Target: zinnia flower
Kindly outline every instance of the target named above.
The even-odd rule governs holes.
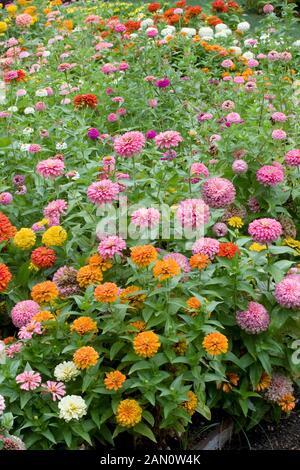
[[[108,303],[112,303],[116,301],[118,297],[119,289],[115,283],[110,282],[106,282],[103,284],[98,285],[95,289],[94,294],[95,299],[99,302]]]
[[[168,149],[172,147],[177,147],[183,140],[183,139],[179,132],[170,130],[172,131],[167,131],[159,133],[155,138],[155,143],[158,148],[166,148]]]
[[[78,420],[87,414],[87,406],[83,398],[77,395],[67,395],[61,399],[58,405],[59,411],[60,409],[59,417],[67,422],[71,421],[73,419]]]
[[[120,371],[116,370],[108,373],[106,373],[106,377],[104,380],[104,382],[106,389],[111,390],[117,391],[121,388],[123,384],[126,379],[126,376],[122,373]]]
[[[34,390],[41,384],[41,377],[39,373],[32,371],[25,371],[22,373],[17,375],[16,377],[16,381],[19,385],[21,383],[20,388],[27,391]]]
[[[136,335],[133,341],[133,345],[135,353],[140,357],[149,358],[154,356],[157,352],[161,345],[159,339],[158,335],[151,331],[145,331]]]
[[[300,164],[300,149],[293,149],[291,150],[290,150],[286,153],[284,158],[285,162],[288,166],[299,166]]]
[[[173,252],[174,253],[169,253],[164,256],[163,259],[164,260],[168,259],[172,259],[176,261],[180,268],[184,273],[187,273],[191,271],[191,269],[189,263],[188,258],[182,254],[181,253]]]
[[[87,192],[88,198],[95,204],[99,205],[107,203],[111,203],[116,200],[118,195],[120,191],[119,184],[115,183],[108,179],[104,179],[93,183],[88,187]]]
[[[113,143],[115,152],[119,155],[123,157],[132,157],[141,153],[145,145],[146,141],[145,137],[141,132],[137,131],[130,131],[116,138]]]
[[[191,417],[195,412],[198,404],[198,399],[195,393],[191,391],[188,391],[187,394],[187,401],[183,402],[181,405],[188,413]]]
[[[142,417],[142,409],[136,400],[128,399],[122,401],[118,404],[116,418],[118,425],[129,428],[133,427],[141,421]]]
[[[51,246],[62,246],[65,242],[67,239],[67,233],[63,227],[59,226],[52,226],[45,231],[42,237],[42,243],[48,247]]]
[[[170,258],[167,259],[159,260],[158,260],[155,264],[153,268],[153,273],[154,277],[159,279],[161,281],[171,278],[180,274],[181,270],[179,265],[178,264],[174,259]]]
[[[17,230],[10,222],[7,216],[5,216],[1,211],[0,213],[0,243],[1,243],[10,239],[15,235]]]
[[[287,394],[293,394],[293,385],[291,380],[286,376],[277,372],[272,375],[271,382],[265,393],[266,399],[272,402],[277,403],[283,399]]]
[[[81,336],[85,334],[98,331],[97,324],[97,322],[91,318],[86,316],[83,316],[78,318],[73,321],[70,327],[71,332],[75,332]]]
[[[228,259],[232,259],[235,255],[236,253],[240,254],[240,251],[238,246],[233,243],[229,242],[224,242],[226,243],[220,243],[218,255],[220,257],[224,257]]]
[[[85,94],[81,95],[76,95],[74,98],[74,106],[77,108],[81,108],[88,107],[93,109],[97,107],[98,101],[96,95],[90,94]]]
[[[208,334],[204,337],[203,344],[202,342],[203,347],[208,354],[215,356],[225,353],[228,351],[228,340],[226,336],[218,332],[214,332],[209,334]]]
[[[135,265],[136,264],[139,267],[146,267],[157,259],[157,252],[155,248],[151,245],[143,245],[139,246],[136,246],[131,248],[131,259]]]
[[[54,250],[46,247],[39,247],[34,250],[31,254],[31,262],[38,268],[47,268],[52,267],[56,260],[56,254]]]
[[[89,285],[93,285],[97,284],[103,280],[103,276],[102,272],[99,267],[95,266],[87,265],[82,267],[78,270],[77,277],[77,281],[80,287],[85,288],[89,286]]]
[[[22,250],[26,250],[32,248],[34,245],[36,241],[36,236],[33,230],[28,228],[22,228],[18,231],[17,231],[14,237],[14,243],[16,247]]]
[[[78,271],[72,267],[64,266],[56,271],[54,275],[52,280],[56,285],[58,289],[60,296],[64,298],[80,293],[80,287],[77,281],[77,277]]]
[[[64,362],[57,365],[54,370],[54,374],[55,378],[59,381],[65,382],[69,382],[70,380],[74,380],[80,373],[80,371],[76,366],[73,361],[64,361]]]
[[[300,308],[300,275],[296,274],[292,276],[287,276],[275,286],[275,293],[274,293],[276,300],[282,307],[296,309]]]
[[[256,302],[251,301],[248,305],[247,310],[243,311],[239,311],[236,316],[237,323],[240,327],[243,330],[250,334],[258,334],[268,329],[270,322],[270,317],[267,311],[264,306]]]
[[[220,243],[216,240],[208,237],[202,237],[195,241],[195,242],[192,247],[192,250],[193,254],[202,254],[206,255],[211,259],[213,259],[215,255],[219,252]]]
[[[184,228],[197,229],[207,223],[208,223],[210,217],[210,213],[209,208],[202,199],[186,199],[188,200],[181,201],[177,210],[176,215],[178,220]]]
[[[122,251],[126,249],[126,245],[125,241],[121,238],[117,236],[108,236],[104,238],[103,238],[99,244],[98,247],[98,251],[100,255],[103,259],[112,258],[116,255],[121,255]]]
[[[122,304],[127,303],[133,308],[137,309],[142,307],[144,302],[146,298],[146,294],[138,293],[142,290],[140,287],[132,285],[133,286],[129,286],[126,288],[121,290],[120,295],[120,300]]]
[[[224,178],[214,177],[209,179],[203,184],[202,193],[204,201],[212,208],[217,208],[224,207],[230,204],[235,200],[235,196],[236,192],[234,187],[232,183],[228,180]]]
[[[257,219],[250,223],[248,229],[248,233],[250,234],[254,241],[264,244],[267,243],[271,243],[277,240],[281,236],[282,232],[282,227],[280,223],[274,219],[268,218],[263,218],[261,219]]]
[[[140,208],[132,213],[131,218],[131,222],[135,225],[142,228],[152,228],[156,226],[159,222],[160,218],[160,214],[158,210],[154,208]]]
[[[36,302],[40,304],[46,303],[50,303],[58,297],[59,293],[55,283],[51,281],[44,281],[44,282],[37,284],[36,285],[32,287],[31,294],[32,299]]]
[[[96,365],[99,358],[99,354],[97,352],[93,347],[88,346],[84,346],[76,350],[73,356],[73,360],[75,364],[78,369],[86,369],[95,365]]]
[[[8,285],[12,278],[12,274],[10,272],[8,268],[5,264],[1,263],[0,266],[0,293],[6,290],[8,286]]]
[[[199,253],[200,254],[195,254],[190,258],[189,263],[191,267],[191,268],[201,270],[205,269],[209,264],[210,262],[209,256],[208,255]]]
[[[49,159],[41,161],[37,164],[36,169],[37,173],[44,177],[44,178],[48,178],[53,179],[63,175],[64,171],[64,163],[61,159],[55,158],[49,158]]]
[[[275,186],[283,182],[284,180],[284,173],[283,169],[274,165],[266,165],[262,167],[256,172],[256,177],[257,181],[266,186]]]
[[[66,393],[65,389],[65,385],[62,382],[48,381],[44,384],[41,385],[46,393],[50,393],[53,401],[60,400]]]
[[[40,310],[40,306],[35,302],[31,300],[24,300],[26,301],[21,301],[16,304],[12,310],[11,315],[13,324],[18,328],[20,328],[27,325]]]

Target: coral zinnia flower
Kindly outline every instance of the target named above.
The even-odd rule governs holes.
[[[31,262],[38,268],[48,268],[52,266],[55,263],[56,259],[56,255],[54,250],[46,247],[39,247],[34,250],[31,254]]]
[[[105,284],[101,284],[96,287],[94,293],[95,299],[100,302],[108,303],[112,303],[116,301],[118,297],[119,290],[118,286],[114,283],[108,282],[103,283]]]
[[[262,391],[266,389],[270,386],[271,382],[271,376],[269,375],[265,372],[263,372],[257,385],[255,389],[258,392]]]
[[[12,277],[12,276],[8,268],[4,263],[0,264],[0,292],[2,292],[6,290],[10,281],[11,281]]]
[[[158,335],[151,331],[146,331],[140,333],[136,335],[133,341],[134,350],[137,355],[145,358],[149,358],[154,356],[157,352],[161,344],[160,343]]]
[[[87,107],[94,108],[97,106],[98,102],[96,95],[90,94],[85,94],[81,95],[76,95],[74,98],[74,105],[76,108],[80,108]]]
[[[146,299],[146,295],[144,294],[139,294],[139,291],[141,291],[141,288],[133,285],[126,288],[121,291],[120,296],[121,303],[126,303],[130,304],[131,307],[136,308],[141,308],[145,299]]]
[[[199,253],[194,255],[190,258],[189,263],[192,268],[196,268],[199,270],[201,270],[205,268],[209,265],[210,261],[208,255],[203,254]]]
[[[31,296],[33,300],[39,304],[48,303],[49,303],[57,298],[59,294],[57,287],[55,283],[51,281],[46,281],[33,286],[33,287],[31,291]]]
[[[116,391],[120,389],[126,379],[126,376],[122,373],[120,371],[116,370],[108,373],[106,373],[106,377],[104,380],[105,387],[109,390],[113,390]]]
[[[0,243],[4,241],[6,241],[13,237],[16,233],[17,229],[11,223],[7,216],[0,212]]]
[[[159,279],[161,281],[168,279],[175,276],[179,275],[181,270],[178,264],[174,259],[170,258],[166,259],[157,261],[153,269],[153,273],[154,277]]]
[[[228,348],[228,341],[225,335],[222,334],[218,332],[214,332],[205,336],[202,344],[207,353],[212,354],[210,355],[216,356],[227,352]]]
[[[88,265],[82,267],[78,270],[77,277],[77,281],[80,287],[85,288],[90,285],[99,283],[103,280],[103,276],[101,271],[100,268],[94,266]]]
[[[129,428],[134,426],[140,422],[142,418],[142,409],[136,400],[127,399],[122,401],[118,404],[116,418],[118,424],[124,427],[128,427]]]
[[[132,248],[131,249],[131,259],[137,266],[142,267],[146,267],[150,264],[157,259],[157,252],[155,248],[151,245],[142,245],[140,246],[136,246]]]
[[[74,320],[70,328],[72,332],[75,332],[82,336],[83,335],[87,333],[93,332],[97,332],[98,330],[97,326],[97,322],[95,321],[91,318],[86,316],[82,316]]]
[[[191,391],[188,391],[187,394],[188,400],[182,403],[181,405],[187,412],[190,416],[192,416],[196,410],[198,403],[198,399],[195,393]]]
[[[75,352],[73,356],[73,360],[75,364],[78,369],[86,369],[92,366],[96,365],[97,362],[99,358],[99,355],[96,350],[92,347],[88,346],[85,346],[80,348]]]
[[[220,243],[219,248],[218,256],[223,257],[230,259],[234,257],[236,253],[240,254],[240,250],[239,250],[238,246],[233,243],[229,242],[224,242],[226,243]]]

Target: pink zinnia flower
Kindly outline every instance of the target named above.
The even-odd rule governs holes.
[[[160,217],[160,213],[157,209],[153,208],[141,208],[137,210],[132,213],[131,218],[131,222],[135,225],[142,228],[152,228],[159,224]]]
[[[21,351],[23,346],[21,342],[17,342],[10,345],[5,349],[5,353],[7,357],[12,358]]]
[[[222,110],[230,110],[235,108],[235,104],[234,102],[230,100],[227,100],[223,102],[221,106]]]
[[[277,301],[282,307],[289,308],[294,308],[292,309],[300,308],[300,275],[296,275],[288,276],[278,283],[275,288],[275,297]]]
[[[114,255],[121,255],[122,251],[126,249],[126,245],[125,241],[121,238],[117,236],[108,236],[104,238],[103,238],[99,244],[98,249],[99,254],[105,259],[109,258],[113,258]]]
[[[221,66],[224,68],[230,68],[234,66],[234,65],[233,61],[229,59],[226,59],[222,61]]]
[[[116,138],[113,143],[115,152],[119,155],[123,157],[131,157],[140,153],[141,153],[145,145],[146,141],[145,137],[141,132],[137,131],[130,131]]]
[[[16,376],[16,382],[20,385],[21,383],[20,388],[27,391],[34,390],[40,386],[41,382],[41,376],[39,373],[32,371],[24,371],[24,372]]]
[[[238,113],[232,112],[233,113],[229,113],[226,117],[226,122],[230,124],[240,123],[244,122],[243,121]]]
[[[165,88],[169,86],[170,86],[170,80],[167,78],[161,78],[163,79],[158,79],[155,83],[155,85],[159,88]]]
[[[62,175],[63,175],[65,167],[64,166],[64,162],[61,160],[57,158],[49,158],[49,159],[41,161],[37,164],[36,169],[37,173],[44,177],[44,178],[48,178],[53,179]]]
[[[239,311],[236,316],[236,320],[241,329],[245,331],[250,334],[258,334],[268,329],[270,322],[270,317],[267,311],[264,306],[256,302],[251,301],[248,305],[247,310],[243,311]]]
[[[87,192],[88,198],[94,203],[99,205],[107,203],[111,203],[116,200],[119,193],[119,184],[115,183],[108,179],[104,179],[93,183],[88,187]]]
[[[201,199],[188,199],[180,202],[176,215],[177,219],[184,228],[196,229],[202,226],[208,222],[210,217],[210,213],[208,205]]]
[[[8,205],[12,203],[13,199],[13,197],[11,193],[7,192],[2,192],[4,193],[0,193],[0,204],[4,205]]]
[[[25,326],[21,327],[18,333],[18,337],[23,340],[27,340],[32,338],[33,334],[41,335],[43,333],[43,329],[42,328],[41,323],[33,320]]]
[[[195,242],[192,247],[192,250],[193,254],[203,254],[207,255],[211,259],[215,258],[214,257],[219,251],[220,244],[217,240],[207,237],[202,237],[195,241]]]
[[[300,166],[300,149],[291,149],[293,150],[289,150],[285,155],[284,160],[285,158],[285,163],[289,166]]]
[[[255,213],[260,212],[260,205],[257,199],[253,196],[250,196],[248,200],[248,206],[251,212]]]
[[[281,129],[277,129],[272,132],[272,138],[275,140],[285,140],[287,136],[286,132]]]
[[[248,233],[250,234],[254,241],[264,244],[267,243],[271,243],[277,240],[281,236],[282,232],[282,227],[280,223],[274,219],[268,218],[263,218],[261,219],[257,219],[250,223],[248,229]]]
[[[32,23],[33,20],[31,15],[24,13],[23,14],[17,15],[15,20],[16,22],[17,27],[24,28],[25,28],[29,27]]]
[[[167,131],[159,133],[155,138],[155,143],[158,148],[166,148],[168,149],[172,147],[177,147],[183,140],[183,139],[179,132],[170,130],[171,131]]]
[[[247,172],[248,168],[248,164],[244,160],[238,159],[237,159],[233,162],[232,167],[232,169],[235,174],[242,174],[246,172]]]
[[[209,171],[205,164],[198,162],[192,163],[190,171],[191,175],[202,176],[206,178],[209,177]],[[199,182],[199,179],[198,180]]]
[[[221,222],[219,222],[215,224],[214,225],[212,228],[213,233],[218,237],[222,237],[226,236],[228,232],[228,228],[226,224]]]
[[[273,12],[274,10],[274,8],[272,4],[265,4],[263,7],[263,11],[265,14],[269,14]]]
[[[284,113],[280,112],[274,112],[271,117],[272,121],[277,122],[285,122],[287,120],[287,116]]]
[[[29,148],[28,149],[29,153],[33,153],[34,154],[39,152],[43,149],[42,148],[39,144],[30,144]]]
[[[52,201],[44,208],[43,213],[44,217],[48,219],[49,219],[49,224],[50,226],[55,225],[59,225],[59,223],[60,215],[65,214],[67,210],[68,206],[66,201],[62,199],[59,199]]]
[[[12,321],[15,326],[19,328],[28,324],[31,320],[34,315],[35,315],[41,310],[39,305],[35,302],[31,300],[24,300],[26,301],[21,301],[16,304],[13,308],[11,313]]]
[[[110,113],[107,117],[108,122],[116,122],[118,119],[118,115],[115,113]]]
[[[49,381],[48,381],[44,384],[42,384],[43,390],[44,388],[43,392],[52,394],[52,400],[54,401],[59,400],[66,394],[65,385],[63,382]]]
[[[234,187],[232,183],[228,180],[224,178],[214,177],[209,179],[203,184],[202,193],[204,201],[212,208],[217,208],[224,207],[234,202],[236,192]]]
[[[278,184],[282,183],[284,180],[284,173],[283,169],[277,166],[273,165],[265,165],[259,169],[256,173],[256,177],[257,181],[266,186],[275,186]]]

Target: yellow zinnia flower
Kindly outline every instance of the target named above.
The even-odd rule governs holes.
[[[227,222],[230,227],[237,228],[242,228],[244,224],[242,219],[241,218],[237,216],[233,216],[228,219]]]
[[[15,235],[13,240],[16,247],[22,250],[30,249],[34,246],[36,241],[36,237],[35,233],[32,229],[26,228],[21,228]]]
[[[45,231],[42,237],[42,243],[47,246],[62,246],[65,242],[67,238],[67,232],[60,226],[52,226]]]

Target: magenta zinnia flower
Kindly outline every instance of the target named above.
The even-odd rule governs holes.
[[[248,233],[250,234],[254,241],[264,244],[267,243],[271,243],[277,240],[281,236],[282,232],[282,227],[280,223],[274,219],[268,218],[263,218],[261,219],[257,219],[250,223],[248,229]]]
[[[289,150],[285,155],[285,163],[289,166],[300,166],[300,149],[291,149],[293,150]]]
[[[245,331],[250,334],[257,334],[267,330],[269,326],[270,322],[270,317],[267,311],[264,306],[256,302],[251,301],[248,305],[247,310],[243,311],[239,311],[236,316],[236,320],[241,329]]]
[[[274,294],[277,301],[282,307],[291,308],[300,308],[300,275],[295,275],[291,276],[287,276],[275,286],[275,292]]]
[[[211,259],[213,259],[215,255],[219,252],[220,243],[216,240],[208,237],[202,237],[195,241],[195,242],[192,247],[192,250],[193,254],[203,254],[207,255]]]
[[[20,388],[27,391],[34,390],[41,384],[41,376],[39,373],[32,371],[24,371],[24,372],[16,376],[16,382],[20,385],[21,383]]]
[[[31,300],[24,300],[26,301],[21,301],[16,304],[12,310],[11,315],[13,324],[17,327],[20,328],[23,326],[27,325],[31,320],[34,315],[35,315],[41,310],[39,305],[35,302]]]
[[[166,148],[177,147],[183,140],[183,139],[179,132],[170,130],[171,131],[167,131],[159,133],[155,138],[155,143],[158,148]]]
[[[44,384],[42,384],[43,390],[46,393],[50,393],[52,396],[52,400],[54,401],[59,400],[66,394],[65,385],[63,382],[49,381],[48,381]]]
[[[132,131],[128,132],[114,139],[114,149],[117,154],[123,157],[131,157],[140,153],[143,149],[145,145],[146,141],[145,137],[141,132],[137,131]]]
[[[204,201],[212,208],[219,208],[224,207],[232,203],[235,199],[235,195],[236,193],[234,185],[228,180],[224,178],[217,177],[213,177],[208,180],[203,184],[202,193]]]
[[[176,216],[181,225],[185,228],[196,229],[202,226],[208,222],[210,217],[210,213],[208,205],[201,199],[186,199],[188,200],[181,201],[177,210]]]
[[[117,236],[108,236],[104,238],[103,238],[101,242],[99,243],[98,250],[99,254],[105,259],[109,258],[113,258],[114,255],[121,255],[122,251],[126,248],[126,244],[124,240],[121,238]]]
[[[50,178],[52,179],[61,176],[64,172],[64,163],[61,159],[55,158],[49,158],[49,159],[41,161],[37,164],[36,169],[37,173],[44,177],[45,178]]]
[[[99,205],[107,203],[111,203],[116,200],[119,193],[119,186],[117,183],[113,183],[112,180],[105,179],[93,183],[88,187],[87,192],[88,198],[94,203]]]
[[[256,173],[256,175],[257,181],[266,186],[275,186],[280,183],[284,181],[284,173],[283,169],[277,166],[273,165],[265,165],[259,169]]]

